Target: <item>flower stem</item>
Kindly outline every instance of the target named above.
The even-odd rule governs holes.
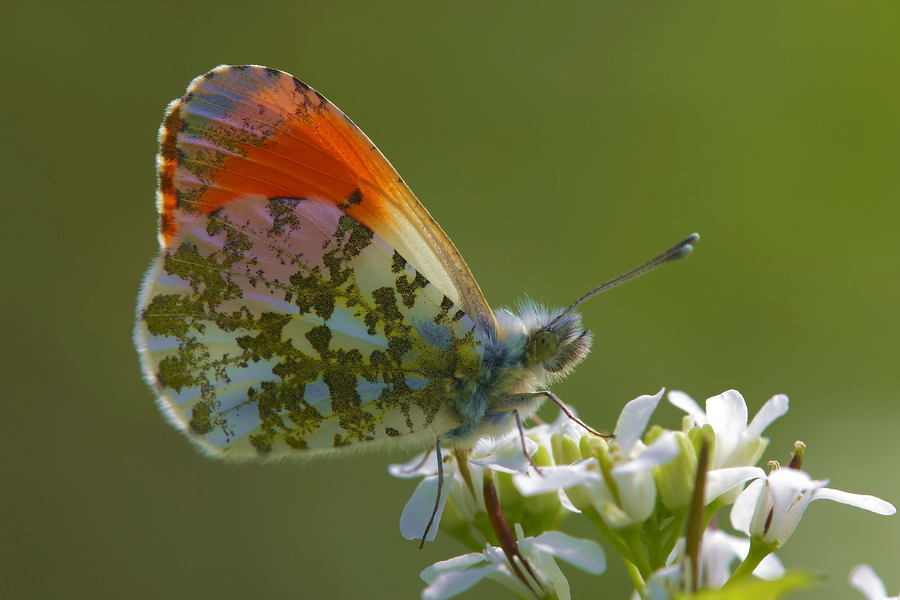
[[[625,566],[632,580],[635,590],[637,590],[639,594],[643,591],[646,586],[645,581],[636,565],[625,559]]]
[[[662,543],[664,538],[660,524],[662,517],[660,513],[665,508],[658,504],[656,511],[642,526],[642,532],[646,545],[648,558],[652,571],[664,565],[665,558],[662,554]]]
[[[661,530],[661,536],[665,534],[666,538],[659,553],[661,559],[663,563],[658,565],[654,564],[654,567],[659,568],[664,566],[664,562],[671,553],[680,538],[688,514],[686,510],[679,510],[673,516],[673,520]]]
[[[652,571],[648,562],[644,547],[640,537],[639,530],[636,526],[629,526],[619,531],[629,549],[630,561],[638,568],[643,580],[651,575]]]
[[[751,537],[750,549],[748,555],[735,571],[723,587],[723,589],[734,587],[746,581],[763,559],[777,549],[776,543],[768,543],[757,537]]]
[[[604,538],[613,548],[617,552],[628,561],[630,556],[630,551],[627,546],[623,543],[619,536],[614,533],[600,516],[598,512],[593,506],[582,508],[582,514],[591,521]]]
[[[697,460],[697,470],[693,494],[691,499],[690,512],[686,529],[685,556],[690,559],[690,590],[697,590],[700,586],[700,556],[703,533],[706,527],[704,512],[706,480],[710,451],[710,436],[709,432],[704,432],[701,436]]]

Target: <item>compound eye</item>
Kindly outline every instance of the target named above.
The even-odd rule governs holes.
[[[545,361],[551,358],[555,355],[559,345],[559,337],[555,334],[547,330],[541,330],[536,331],[532,334],[526,345],[526,352],[528,359],[532,362],[538,362]]]

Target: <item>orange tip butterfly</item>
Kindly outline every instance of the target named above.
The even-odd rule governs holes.
[[[420,447],[444,443],[464,452],[481,438],[504,436],[552,395],[545,387],[571,371],[587,355],[593,338],[573,309],[588,297],[689,253],[696,235],[638,268],[599,287],[565,310],[548,310],[526,301],[516,313],[491,310],[457,249],[370,140],[345,115],[319,93],[287,73],[259,66],[221,66],[192,81],[185,96],[171,103],[159,132],[158,194],[160,254],[147,273],[139,300],[135,338],[145,375],[168,419],[209,455],[233,459],[305,456],[399,443]]]

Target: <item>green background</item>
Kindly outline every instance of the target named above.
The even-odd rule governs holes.
[[[744,393],[753,414],[775,392],[791,396],[792,410],[767,431],[773,441],[764,458],[786,461],[795,438],[808,443],[807,471],[839,489],[876,495],[900,504],[897,431],[900,247],[897,236],[900,145],[900,5],[895,2],[558,2],[290,2],[18,2],[4,9],[2,183],[2,419],[0,427],[0,598],[414,598],[423,587],[418,571],[464,550],[445,535],[421,551],[398,535],[399,515],[416,482],[391,479],[385,467],[409,456],[373,454],[308,464],[226,465],[202,457],[161,418],[143,381],[131,341],[134,304],[141,277],[156,250],[154,201],[156,133],[166,103],[179,96],[192,78],[221,63],[258,63],[292,72],[335,102],[374,140],[459,247],[493,307],[509,306],[526,295],[560,306],[696,231],[703,236],[693,257],[593,300],[582,311],[598,339],[588,361],[554,390],[594,426],[611,429],[624,402],[666,386],[702,399],[732,387]],[[786,565],[827,575],[825,588],[795,598],[862,598],[845,583],[851,566],[871,562],[894,593],[899,587],[900,521],[827,502],[815,503],[780,555]],[[616,556],[598,579],[568,569],[576,598],[628,598],[627,578]],[[506,598],[496,583],[474,587],[469,598]],[[678,427],[678,412],[666,405],[653,422]],[[592,535],[574,515],[566,531]]]

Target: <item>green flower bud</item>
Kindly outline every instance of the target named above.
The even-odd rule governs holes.
[[[677,430],[674,434],[680,450],[678,456],[672,460],[657,467],[655,477],[662,504],[672,512],[689,506],[693,492],[696,479],[697,465],[697,456],[695,448],[689,436]]]

